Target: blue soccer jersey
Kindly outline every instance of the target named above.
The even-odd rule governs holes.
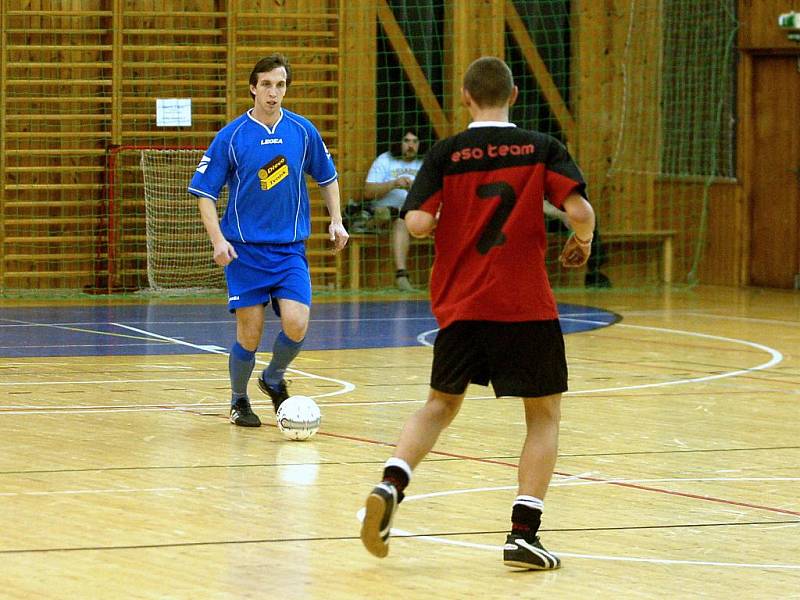
[[[251,109],[224,127],[214,139],[199,164],[188,188],[189,193],[216,201],[223,186],[227,183],[229,190],[228,204],[220,224],[223,235],[230,242],[255,243],[290,243],[307,239],[310,233],[310,207],[305,175],[309,175],[321,186],[326,186],[338,179],[335,165],[319,133],[312,123],[298,114],[282,108],[280,118],[272,128],[253,118]]]

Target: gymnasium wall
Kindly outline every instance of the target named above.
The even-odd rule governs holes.
[[[647,242],[648,232],[668,232],[673,238],[673,283],[743,284],[744,246],[734,246],[728,228],[741,228],[746,208],[734,152],[735,44],[739,19],[719,9],[735,2],[685,1],[670,15],[658,0],[548,1],[501,0],[437,2],[386,0],[178,0],[174,2],[106,0],[64,1],[0,0],[3,23],[0,62],[2,152],[0,156],[0,290],[132,291],[148,285],[143,191],[138,164],[140,147],[205,147],[219,127],[251,105],[246,82],[251,66],[268,51],[282,51],[293,61],[295,80],[284,104],[315,121],[338,163],[343,202],[360,197],[362,181],[374,156],[383,150],[390,118],[384,112],[398,96],[434,141],[465,126],[469,117],[458,101],[461,74],[470,61],[485,53],[508,58],[528,102],[514,109],[524,125],[548,130],[565,142],[583,167],[601,227],[615,234],[638,233],[644,241],[636,248],[621,242],[607,269],[623,278],[618,284],[661,286],[659,245]],[[327,253],[324,244],[325,215],[314,193],[316,238],[310,243],[312,271],[317,287],[343,287],[348,277],[346,262]],[[191,98],[192,125],[162,127],[156,123],[155,106],[157,98]],[[682,86],[681,73],[691,65],[673,59],[676,51],[689,62],[693,53],[707,53],[707,71],[699,73],[689,94],[668,94]],[[676,42],[675,33],[694,30],[718,44],[700,49]],[[387,258],[367,254],[362,272],[380,273]],[[703,141],[684,156],[672,133]],[[572,275],[555,272],[556,285],[581,285]],[[681,131],[673,123],[682,110],[693,123]],[[422,281],[429,256],[414,256]],[[397,74],[396,86],[385,82],[385,73]],[[376,287],[386,285],[386,277],[371,277]],[[697,102],[682,103],[693,94]]]

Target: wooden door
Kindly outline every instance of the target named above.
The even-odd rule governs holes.
[[[784,288],[793,288],[800,269],[800,66],[798,56],[763,56],[755,59],[753,67],[753,123],[752,172],[750,285]]]

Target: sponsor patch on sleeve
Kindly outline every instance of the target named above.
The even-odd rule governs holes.
[[[196,169],[196,172],[203,174],[205,173],[210,163],[211,159],[208,155],[203,155]]]

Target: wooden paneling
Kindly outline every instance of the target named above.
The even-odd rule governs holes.
[[[6,85],[6,65],[8,61],[7,51],[6,16],[5,0],[0,0],[0,289],[4,288],[6,266],[5,255],[6,246],[5,225],[5,218],[6,214],[5,203],[6,159],[5,145],[3,141],[6,137],[6,101],[7,96]]]
[[[687,283],[693,280],[712,285],[737,285],[743,253],[743,238],[739,235],[733,235],[742,216],[742,199],[741,188],[736,180],[718,180],[713,183],[700,179],[689,181],[661,179],[654,182],[655,221],[663,227],[671,227],[675,230],[673,280],[677,283]],[[704,219],[703,208],[706,203],[708,208]]]
[[[554,114],[559,124],[568,145],[576,137],[574,120],[557,87],[522,20],[514,5],[513,0],[505,0],[505,19],[509,29],[525,60],[528,67],[540,88],[544,97]]]
[[[168,4],[154,0],[124,0],[59,3],[3,0],[0,5],[2,16],[2,155],[0,289],[101,287],[131,289],[145,284],[142,182],[136,174],[117,182],[116,214],[108,214],[107,150],[119,146],[207,146],[219,127],[252,105],[246,82],[253,64],[269,51],[285,51],[294,67],[294,81],[285,106],[310,118],[317,125],[333,153],[337,154],[339,33],[336,1],[306,0],[286,4],[254,0],[219,3],[212,0],[185,0]],[[192,125],[188,127],[158,127],[155,116],[156,98],[192,98]],[[316,239],[311,246],[315,272],[326,274],[319,282],[326,283],[334,259],[316,250]],[[324,211],[318,201],[314,217]],[[325,228],[317,218],[314,227]]]
[[[778,26],[778,17],[782,14],[792,11],[800,11],[800,7],[796,2],[784,0],[739,0],[740,34],[740,48],[744,50],[784,51],[797,52],[800,44],[789,40],[786,31]]]
[[[84,2],[79,10],[51,9],[49,3],[29,2],[25,4],[5,2],[2,8],[4,13],[3,100],[4,107],[2,152],[4,159],[2,216],[4,223],[2,288],[75,287],[75,282],[89,283],[94,270],[96,250],[96,233],[101,223],[104,173],[99,150],[109,143],[112,118],[107,93],[111,86],[109,19],[111,13],[101,9],[101,2]]]
[[[735,286],[741,284],[741,273],[746,253],[745,237],[737,234],[745,214],[744,207],[744,195],[738,181],[716,183],[708,190],[709,202],[707,227],[698,239],[703,246],[699,249],[701,254],[696,273],[696,279],[704,284],[713,285]],[[698,242],[697,236],[683,243],[692,243],[692,251]]]
[[[660,176],[664,128],[662,109],[662,49],[664,36],[661,3],[654,0],[633,3],[619,0],[579,3],[573,7],[573,62],[575,137],[569,143],[588,179],[590,198],[596,210],[600,229],[632,231],[640,228],[675,229],[675,280],[732,285],[740,285],[746,242],[741,233],[744,197],[740,182],[711,176],[678,178]]]
[[[800,272],[800,232],[798,226],[800,219],[800,132],[796,125],[800,120],[800,75],[795,57],[765,56],[754,60],[753,79],[754,150],[752,162],[750,265],[749,282],[754,285],[784,288],[793,288],[795,276]],[[775,94],[777,88],[782,92]]]
[[[384,0],[378,0],[378,14],[382,26],[386,32],[390,44],[397,55],[406,75],[409,79],[414,90],[429,118],[438,137],[441,138],[447,136],[451,131],[445,115],[424,74],[417,61],[411,48],[405,39],[404,35],[391,10]]]
[[[338,155],[337,165],[343,206],[352,198],[360,198],[364,180],[373,159],[376,154],[376,125],[374,116],[376,112],[376,36],[364,34],[375,30],[377,19],[377,4],[371,3],[342,2],[339,9],[341,26],[338,97],[339,101],[338,132],[341,151]]]
[[[471,62],[483,55],[504,56],[504,42],[505,4],[503,0],[484,0],[480,2],[459,2],[445,3],[447,28],[446,35],[447,41],[445,52],[445,79],[448,83],[445,92],[445,109],[451,120],[451,130],[455,132],[464,128],[469,122],[469,113],[461,104],[460,92],[463,75]]]
[[[590,196],[596,211],[600,211],[608,194],[606,174],[610,167],[616,138],[613,127],[615,116],[614,106],[615,72],[610,60],[612,40],[610,28],[611,20],[608,15],[613,14],[612,0],[604,0],[596,2],[581,3],[579,10],[572,12],[572,51],[573,57],[571,79],[576,87],[573,98],[576,134],[570,142],[569,148],[582,167],[587,179]],[[605,212],[597,216],[603,222],[607,221]]]
[[[741,277],[743,283],[789,288],[796,285],[795,277],[800,271],[800,236],[797,225],[800,214],[800,178],[794,170],[800,168],[800,150],[796,124],[800,111],[800,70],[797,62],[800,57],[800,44],[788,41],[785,30],[778,28],[777,19],[780,14],[799,9],[796,5],[775,0],[739,0],[740,31],[738,44],[742,51],[739,73],[739,99],[738,162],[742,181],[744,208],[738,230],[743,238],[745,246]]]
[[[503,57],[506,32],[519,48],[588,179],[591,198],[604,230],[681,229],[682,223],[695,225],[693,185],[658,180],[662,125],[659,59],[662,48],[661,1],[603,0],[571,3],[572,75],[569,102],[556,89],[529,33],[522,28],[511,0],[445,2],[443,102],[437,101],[386,1],[294,0],[180,0],[167,5],[157,0],[121,0],[54,3],[41,0],[0,0],[3,21],[0,45],[0,135],[0,216],[0,289],[98,286],[110,271],[122,274],[121,287],[135,287],[143,283],[141,183],[132,177],[124,191],[126,210],[108,218],[107,148],[117,146],[206,146],[220,126],[252,105],[246,81],[253,64],[270,50],[285,51],[293,64],[295,80],[285,100],[287,108],[308,116],[318,127],[337,161],[344,201],[357,195],[375,152],[375,110],[376,26],[383,26],[396,56],[439,138],[465,125],[469,118],[459,101],[460,78],[470,61],[485,53]],[[703,260],[698,273],[720,283],[738,283],[747,267],[748,222],[730,220],[747,212],[736,202],[748,201],[752,180],[742,171],[741,191],[730,193],[731,184],[711,187],[705,254],[715,256],[716,268],[707,269]],[[777,15],[793,8],[776,0],[740,1],[741,47],[758,51],[800,52],[777,27]],[[161,97],[192,97],[193,126],[164,128],[155,124],[155,99]],[[324,208],[313,191],[315,233],[325,230]],[[675,244],[691,254],[697,236],[690,232]],[[331,269],[334,259],[315,253],[315,269]],[[739,152],[740,168],[748,162],[753,145]],[[740,141],[748,139],[748,124],[743,123]],[[321,251],[316,237],[310,249]],[[676,273],[691,265],[676,264]]]

